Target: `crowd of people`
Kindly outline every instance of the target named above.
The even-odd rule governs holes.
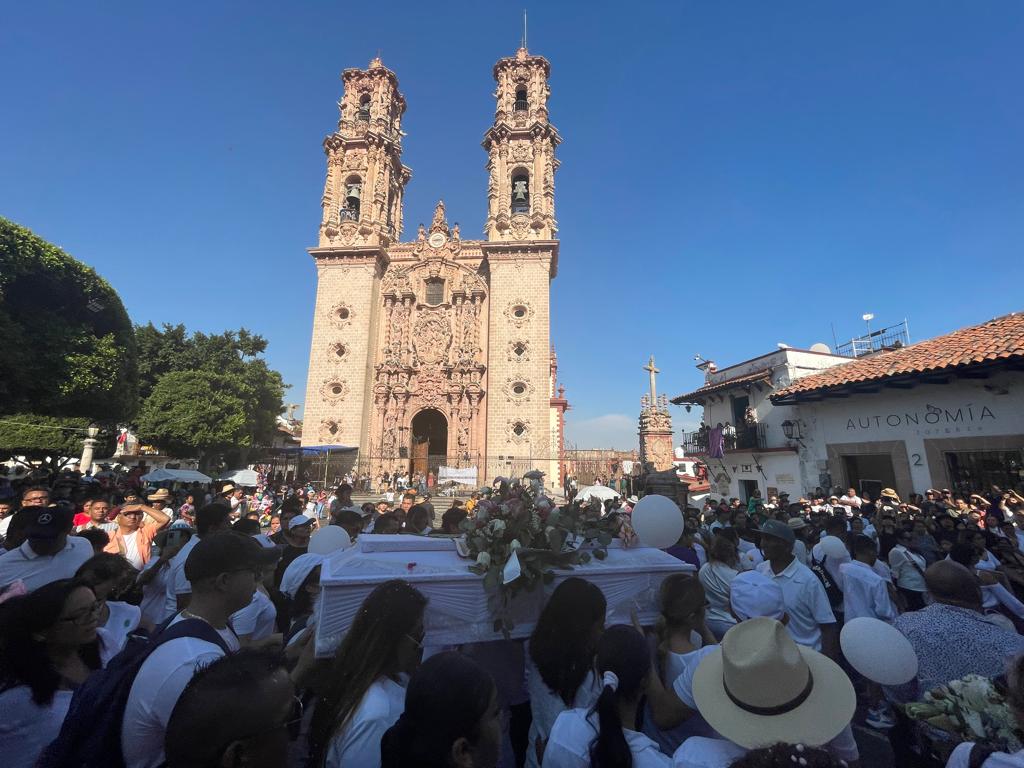
[[[0,752],[7,766],[120,765],[135,768],[202,766],[387,766],[678,767],[862,766],[854,725],[889,734],[898,766],[1024,766],[1022,746],[962,743],[908,717],[903,705],[921,700],[927,692],[972,675],[997,680],[1009,718],[1024,722],[1024,496],[998,489],[967,496],[932,489],[903,503],[891,488],[872,500],[854,490],[801,498],[716,499],[684,512],[683,535],[667,552],[687,564],[660,581],[657,625],[605,624],[610,607],[604,593],[585,578],[567,577],[551,593],[527,639],[488,641],[441,649],[430,644],[428,594],[401,578],[378,584],[361,605],[332,659],[317,659],[314,641],[321,568],[331,550],[368,533],[455,534],[489,487],[440,511],[420,488],[357,505],[349,482],[326,494],[300,488],[150,490],[59,479],[49,484],[24,482],[0,503]],[[897,644],[881,630],[846,632],[867,619],[897,635],[917,656],[911,676],[894,683],[863,668],[862,658],[894,662]],[[615,500],[607,511],[629,516],[632,500]]]

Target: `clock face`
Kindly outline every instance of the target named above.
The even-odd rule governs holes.
[[[431,247],[435,249],[440,248],[446,241],[444,234],[440,232],[435,232],[430,235],[428,242]]]

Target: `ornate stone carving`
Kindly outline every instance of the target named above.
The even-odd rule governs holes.
[[[327,444],[331,444],[340,429],[338,421],[325,419],[320,422],[318,435],[321,442]]]
[[[438,365],[446,360],[451,341],[451,330],[447,314],[444,310],[421,310],[416,322],[413,337],[413,341],[417,362],[422,365]]]
[[[518,328],[523,327],[530,319],[533,313],[532,309],[529,303],[522,299],[518,299],[509,303],[504,310],[504,314],[511,324]]]
[[[329,379],[323,383],[320,391],[323,399],[328,402],[339,402],[344,400],[350,390],[346,381],[341,379]]]
[[[435,368],[422,369],[416,376],[415,385],[416,393],[422,404],[429,407],[438,407],[446,403],[447,398],[445,377],[439,369]]]
[[[508,378],[502,388],[508,402],[521,403],[530,401],[534,388],[532,384],[522,379]]]
[[[521,419],[507,421],[506,430],[506,434],[509,441],[516,444],[523,444],[529,441],[530,437],[531,427],[529,420]]]
[[[330,345],[327,356],[328,360],[333,363],[340,363],[348,357],[349,349],[343,342],[337,342]]]
[[[341,328],[345,328],[350,325],[352,320],[355,315],[354,311],[346,302],[339,302],[331,307],[329,311],[332,323],[337,327]]]
[[[449,236],[450,232],[446,219],[446,214],[443,200],[439,200],[436,206],[429,232],[432,233],[439,232],[445,235],[445,237]]]
[[[530,359],[530,347],[529,342],[525,340],[519,341],[512,341],[507,344],[507,360],[515,362],[528,362]]]
[[[382,286],[382,293],[385,295],[395,295],[401,297],[414,294],[412,283],[407,271],[395,268],[388,270],[384,278]]]

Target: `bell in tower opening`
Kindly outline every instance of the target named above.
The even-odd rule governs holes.
[[[358,220],[360,211],[361,189],[361,181],[356,177],[346,182],[346,192],[343,206],[340,212],[340,218],[344,220]]]
[[[364,122],[369,122],[370,118],[370,94],[365,94],[361,97],[357,113],[357,120]]]
[[[512,187],[512,214],[529,213],[529,177],[524,173],[520,173],[513,176]]]

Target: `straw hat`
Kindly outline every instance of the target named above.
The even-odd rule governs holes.
[[[857,617],[847,622],[841,631],[840,640],[843,655],[854,669],[868,679],[887,686],[904,684],[915,678],[918,671],[918,659],[911,643],[900,631],[886,622],[870,617]]]
[[[898,503],[902,503],[901,502],[896,492],[891,488],[885,488],[881,490],[880,496],[884,498],[890,498],[894,500]]]
[[[148,501],[164,501],[171,498],[170,492],[165,488],[161,488],[146,497]]]
[[[768,618],[756,618],[739,623],[727,632],[720,646],[705,657],[694,675],[693,694],[700,713],[709,724],[724,737],[745,748],[752,749],[780,742],[818,746],[834,738],[850,722],[856,708],[856,696],[849,678],[837,664],[818,652],[796,644],[782,623]]]

